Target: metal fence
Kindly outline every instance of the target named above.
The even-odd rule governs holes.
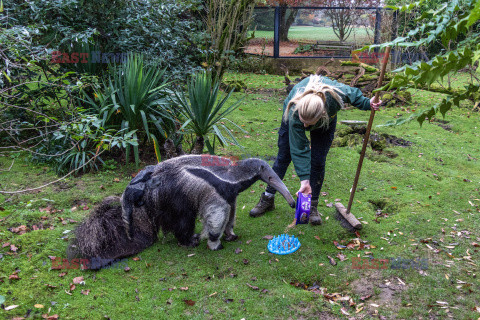
[[[276,58],[333,58],[348,59],[355,58],[356,50],[366,45],[376,44],[388,41],[397,37],[397,12],[387,8],[375,7],[332,7],[310,6],[284,7],[256,7],[254,11],[254,22],[251,27],[251,39],[245,49],[245,53]],[[423,52],[401,52],[397,50],[392,50],[392,62],[397,64],[419,60],[429,60]],[[338,23],[342,19],[348,19],[348,23]],[[369,54],[367,61],[376,55]],[[360,53],[360,58],[365,57],[365,53]],[[290,18],[290,25],[286,22]]]

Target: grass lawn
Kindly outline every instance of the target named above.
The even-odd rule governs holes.
[[[332,41],[338,41],[338,38],[333,31],[332,27],[322,27],[300,26],[292,26],[289,30],[288,36],[290,40],[294,40],[301,41],[299,40]],[[355,28],[347,39],[347,41],[352,42],[356,42],[365,43],[370,41],[365,28]],[[256,30],[255,33],[255,38],[259,38],[274,39],[274,31],[268,31]],[[371,36],[373,35],[373,32],[370,32]]]
[[[224,242],[222,251],[208,251],[205,240],[196,248],[178,247],[174,236],[168,235],[135,257],[129,258],[112,268],[96,271],[74,269],[54,270],[49,256],[64,257],[70,231],[104,196],[121,194],[136,169],[119,162],[115,168],[66,180],[37,192],[0,196],[0,302],[4,307],[19,306],[8,311],[0,310],[0,318],[57,316],[61,319],[243,319],[477,319],[480,315],[478,268],[480,229],[479,114],[471,112],[472,105],[464,103],[463,107],[449,112],[444,122],[439,119],[419,125],[412,123],[397,127],[378,127],[373,130],[412,142],[410,147],[390,147],[381,154],[368,150],[352,211],[365,224],[359,238],[345,231],[334,218],[333,202],[340,201],[346,206],[361,146],[333,147],[328,155],[325,181],[319,209],[323,214],[324,224],[320,226],[300,225],[289,229],[294,213],[283,198],[277,197],[276,210],[256,219],[247,216],[266,186],[260,181],[238,197],[236,233],[241,237],[235,242]],[[245,96],[244,103],[229,117],[249,133],[236,133],[245,151],[232,147],[220,151],[222,155],[270,158],[276,155],[277,130],[281,120],[281,105],[285,97],[281,75],[227,74],[227,78],[244,79],[248,86],[248,94],[236,93],[236,97]],[[37,186],[55,179],[53,172],[43,165],[32,164],[26,156],[18,156],[9,171],[13,158],[0,156],[1,190],[12,190]],[[414,109],[430,106],[442,97],[438,94],[416,91],[412,105],[382,110],[376,114],[375,124],[381,124],[395,117],[409,114]],[[268,253],[266,236],[282,234],[286,231],[300,238],[301,248],[293,254],[281,256]],[[368,120],[369,112],[350,109],[339,112],[339,119]],[[291,165],[284,180],[292,194],[298,190],[299,182]],[[390,259],[381,270],[370,259]],[[24,234],[15,229],[23,225],[28,228]],[[459,84],[465,78],[454,76],[452,80]],[[83,282],[72,285],[76,277],[83,277]],[[337,133],[346,128],[339,123]],[[331,265],[328,256],[337,264]]]

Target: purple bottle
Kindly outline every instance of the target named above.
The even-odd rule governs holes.
[[[295,211],[296,224],[308,224],[309,220],[311,204],[311,195],[304,195],[303,193],[299,193],[298,196],[296,204],[296,213]]]

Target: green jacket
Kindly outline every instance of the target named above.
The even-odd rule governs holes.
[[[306,135],[306,131],[310,131],[318,128],[320,124],[319,122],[314,125],[307,127],[300,121],[298,111],[292,112],[293,106],[290,110],[288,119],[289,131],[289,141],[291,157],[297,174],[301,180],[310,180],[311,158],[310,143]],[[352,104],[353,106],[362,110],[370,110],[370,99],[363,96],[362,92],[358,88],[354,88],[330,79],[326,77],[322,77],[322,82],[328,85],[332,85],[340,90],[339,94],[344,102]],[[327,113],[332,120],[341,108],[341,107],[328,92],[326,95],[326,101]],[[300,89],[301,90],[305,88],[310,78],[308,76],[294,87],[286,99],[283,106],[283,115],[288,104]]]

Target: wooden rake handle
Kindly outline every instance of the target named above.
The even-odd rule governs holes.
[[[359,178],[363,163],[364,158],[370,135],[371,129],[375,115],[375,110],[371,109],[369,121],[365,132],[363,144],[357,169],[347,208],[347,214],[351,213],[350,212],[356,190]],[[377,85],[377,89],[381,87],[383,82],[387,64],[390,54],[391,48],[389,45],[386,49],[382,63],[380,75]],[[375,94],[374,102],[377,103],[379,99],[380,92],[378,90]]]

